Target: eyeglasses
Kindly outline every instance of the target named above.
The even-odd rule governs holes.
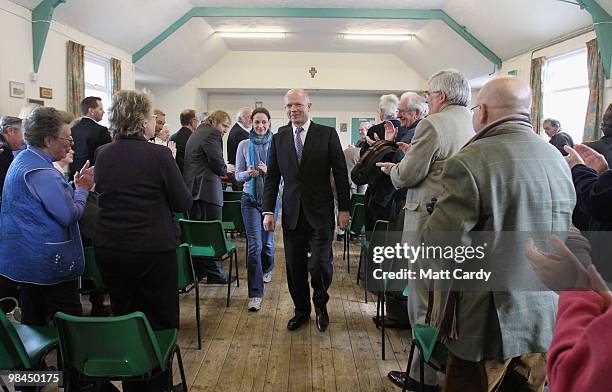
[[[425,92],[425,96],[426,98],[432,95],[439,93],[441,93],[441,90],[437,90],[433,91],[429,92],[430,91]]]
[[[475,112],[476,108],[478,108],[483,104],[479,104],[475,106],[471,108],[470,107],[470,112],[473,113]]]
[[[62,137],[61,137],[56,138],[60,140],[69,141],[71,143],[73,142],[73,138],[71,137],[66,138]]]

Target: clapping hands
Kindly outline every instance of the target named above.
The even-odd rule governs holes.
[[[91,168],[89,159],[82,168],[75,173],[74,180],[75,187],[79,189],[84,189],[88,191],[92,191],[94,184],[94,168],[92,165]]]

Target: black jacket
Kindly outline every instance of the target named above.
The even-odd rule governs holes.
[[[600,140],[589,142],[585,142],[584,144],[593,149],[604,156],[609,166],[612,165],[612,135],[610,136],[603,136]]]
[[[181,173],[183,173],[184,167],[184,161],[186,145],[188,140],[192,134],[191,130],[187,127],[183,127],[170,137],[170,141],[175,142],[176,146],[176,162],[178,166]]]
[[[186,212],[192,204],[191,195],[184,183],[170,151],[166,146],[150,143],[143,139],[120,139],[98,149],[95,171],[96,190],[99,194],[99,214],[94,239],[95,246],[135,252],[161,252],[175,249],[180,242],[180,231],[177,222],[174,218],[174,212]]]
[[[236,161],[236,156],[238,145],[242,140],[248,139],[249,133],[242,128],[237,122],[231,129],[228,136],[227,145],[227,155],[229,163],[235,165]]]
[[[69,165],[69,178],[72,179],[76,171],[81,169],[88,159],[92,167],[95,165],[95,158],[94,154],[97,148],[103,145],[111,142],[111,136],[107,128],[97,123],[93,119],[86,117],[82,117],[77,124],[72,127],[71,132],[74,143],[73,147],[74,153],[73,163]]]
[[[184,180],[191,193],[194,200],[200,200],[206,203],[223,206],[223,191],[220,176],[225,176],[227,173],[227,167],[223,158],[222,136],[218,130],[205,124],[199,126],[187,142],[185,154],[185,161],[183,175]]]
[[[284,181],[282,208],[282,224],[285,229],[292,230],[296,228],[301,209],[311,227],[315,229],[333,228],[335,224],[334,219],[334,198],[331,185],[330,170],[333,174],[338,198],[338,211],[349,211],[350,205],[350,191],[346,163],[337,132],[333,128],[311,122],[303,148],[301,163],[298,164],[294,141],[293,130],[291,125],[281,127],[273,137],[270,149],[268,169],[264,186],[263,205],[263,212],[274,212],[281,176]]]
[[[0,155],[0,203],[1,205],[1,200],[3,188],[7,172],[11,163],[13,159],[13,153],[12,151],[6,142],[3,136],[0,133],[0,144],[3,148],[3,152]]]

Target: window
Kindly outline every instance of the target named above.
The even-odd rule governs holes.
[[[85,50],[84,61],[85,95],[86,96],[96,96],[101,98],[104,110],[107,111],[110,106],[112,93],[111,87],[110,64],[110,60],[96,54],[86,51]],[[102,125],[108,126],[108,119],[106,113],[101,122]]]
[[[544,118],[551,118],[559,120],[563,131],[570,134],[575,143],[581,143],[582,139],[589,96],[587,62],[587,51],[584,49],[552,58],[546,62],[544,88],[543,110]]]

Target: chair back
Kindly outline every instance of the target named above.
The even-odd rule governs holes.
[[[355,205],[359,203],[361,204],[365,204],[365,194],[359,193],[353,193],[351,196],[350,203],[351,213],[353,210]]]
[[[81,279],[87,279],[93,281],[96,289],[100,290],[104,289],[104,284],[102,279],[101,274],[95,261],[95,252],[93,247],[84,247],[85,265],[84,271]]]
[[[225,234],[221,221],[197,221],[181,219],[179,221],[185,242],[190,246],[194,247],[211,248],[215,254],[209,257],[219,257],[228,253],[228,248]]]
[[[240,232],[244,232],[244,225],[241,208],[241,203],[240,199],[235,201],[224,201],[222,209],[222,222],[232,222],[236,231]]]
[[[240,201],[242,196],[243,191],[223,191],[223,200],[224,202],[229,201]]]
[[[193,284],[197,284],[195,272],[189,256],[189,245],[185,244],[181,244],[176,250],[176,257],[178,268],[178,286],[179,290],[184,291]]]
[[[350,232],[354,234],[359,235],[363,234],[365,227],[365,206],[361,203],[357,203],[353,208],[351,218],[349,229],[349,233]]]
[[[176,218],[178,222],[179,219],[188,219],[188,215],[186,213],[176,212],[174,214],[175,220]]]
[[[8,319],[4,312],[0,311],[0,369],[6,370],[27,369],[32,369],[32,364],[23,343],[20,338],[14,326]]]
[[[167,364],[163,360],[158,341],[145,316],[142,312],[135,312],[124,316],[108,317],[75,317],[59,311],[56,315],[56,323],[59,333],[61,354],[65,370],[71,368],[88,377],[135,377],[151,374],[158,366],[162,371],[167,369]]]

